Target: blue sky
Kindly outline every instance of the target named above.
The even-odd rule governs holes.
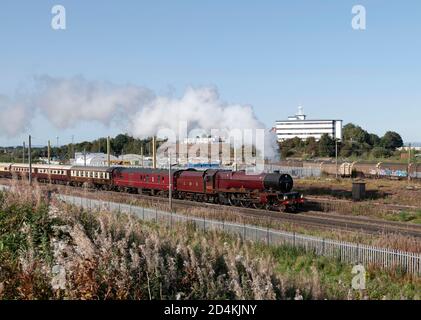
[[[300,103],[310,118],[337,118],[356,123],[380,135],[389,130],[399,131],[406,141],[421,141],[421,1],[408,1],[315,0],[281,1],[213,0],[95,1],[69,0],[43,1],[1,0],[0,7],[0,95],[13,97],[27,90],[34,76],[71,77],[80,75],[90,80],[109,81],[118,85],[131,84],[148,87],[158,94],[181,95],[188,86],[214,86],[218,88],[221,98],[228,102],[252,105],[258,118],[269,127],[278,119],[282,119],[295,112]],[[70,142],[73,134],[77,141],[119,133],[118,128],[92,123],[81,123],[67,130],[57,129],[39,115],[33,119],[30,130],[14,137],[0,136],[0,145],[20,144],[29,131],[34,136],[34,144],[44,144],[46,140],[60,136],[60,144]],[[51,9],[56,3],[65,6],[67,13],[67,30],[55,32],[50,26],[52,16]],[[367,30],[357,32],[351,28],[352,5],[363,4],[367,11]]]

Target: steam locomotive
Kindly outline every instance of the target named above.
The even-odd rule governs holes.
[[[203,171],[198,171],[194,169],[172,170],[126,167],[95,167],[33,164],[32,169],[32,179],[41,182],[93,188],[104,190],[108,190],[149,195],[154,196],[168,197],[171,187],[172,198],[250,208],[285,211],[297,211],[302,207],[305,201],[302,195],[293,191],[293,180],[290,175],[277,172],[251,175],[243,171],[238,171],[211,169]],[[9,164],[1,163],[0,168],[0,177],[24,179],[29,177],[29,164]]]

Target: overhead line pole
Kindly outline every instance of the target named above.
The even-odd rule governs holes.
[[[47,155],[47,159],[48,165],[50,165],[51,153],[51,143],[49,139],[48,141]]]
[[[408,181],[412,180],[411,179],[410,173],[411,165],[411,144],[409,144],[408,149],[408,172],[407,170],[408,174]]]
[[[29,170],[29,183],[31,186],[32,182],[32,165],[31,148],[31,135],[29,135],[29,139],[28,152]]]
[[[110,167],[110,136],[108,136],[107,139],[107,166]]]
[[[171,168],[171,154],[169,151],[168,156],[169,167],[168,171],[169,183],[169,209],[171,212],[172,208],[172,185]]]

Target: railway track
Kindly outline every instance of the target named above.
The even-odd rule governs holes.
[[[318,228],[360,232],[371,234],[399,234],[421,238],[421,226],[413,224],[383,220],[360,216],[349,216],[341,214],[310,211],[297,214],[271,211],[249,208],[227,206],[216,204],[206,203],[202,203],[186,200],[172,199],[174,212],[179,209],[200,208],[208,208],[216,212],[232,212],[244,217],[263,218],[278,222],[286,222],[301,226],[316,227]],[[147,201],[165,206],[168,205],[168,199],[144,195],[132,194],[127,194],[110,191],[101,191],[100,193],[124,198],[128,201],[135,199]],[[97,198],[96,191],[90,190],[78,189],[86,196]]]
[[[202,203],[186,200],[173,199],[172,202],[174,212],[180,209],[199,208],[208,208],[214,211],[223,213],[229,211],[243,217],[262,218],[268,219],[269,221],[284,222],[290,223],[295,225],[334,230],[340,230],[365,233],[370,234],[399,234],[421,238],[421,225],[389,221],[360,216],[352,216],[330,212],[309,211],[297,214],[271,211],[250,208],[236,207],[207,203]],[[99,195],[103,196],[108,195],[112,197],[118,197],[119,199],[127,202],[135,199],[147,201],[151,203],[158,204],[163,206],[168,205],[168,199],[166,198],[135,194],[129,194],[111,191],[101,191],[65,186],[52,186],[42,185],[41,188],[58,193],[76,194],[88,198],[97,199]]]

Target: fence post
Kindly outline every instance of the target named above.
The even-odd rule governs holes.
[[[359,262],[360,258],[359,255],[360,257],[359,252],[359,243],[357,243],[357,265],[360,261]]]
[[[297,246],[296,245],[296,234],[294,230],[293,235],[293,247]]]
[[[142,212],[143,220],[145,220],[145,216],[144,212],[145,208],[143,206],[142,208]]]
[[[206,231],[206,219],[204,215],[203,220],[203,229],[205,233]]]
[[[269,247],[269,228],[267,225],[267,244]]]
[[[323,237],[322,242],[322,255],[325,255],[325,240]]]
[[[158,216],[157,209],[155,209],[156,220],[156,224],[158,221]]]
[[[172,218],[173,214],[171,210],[170,215],[170,227],[172,230]]]
[[[243,220],[243,239],[245,242],[246,238],[245,239],[246,234],[245,223]]]

